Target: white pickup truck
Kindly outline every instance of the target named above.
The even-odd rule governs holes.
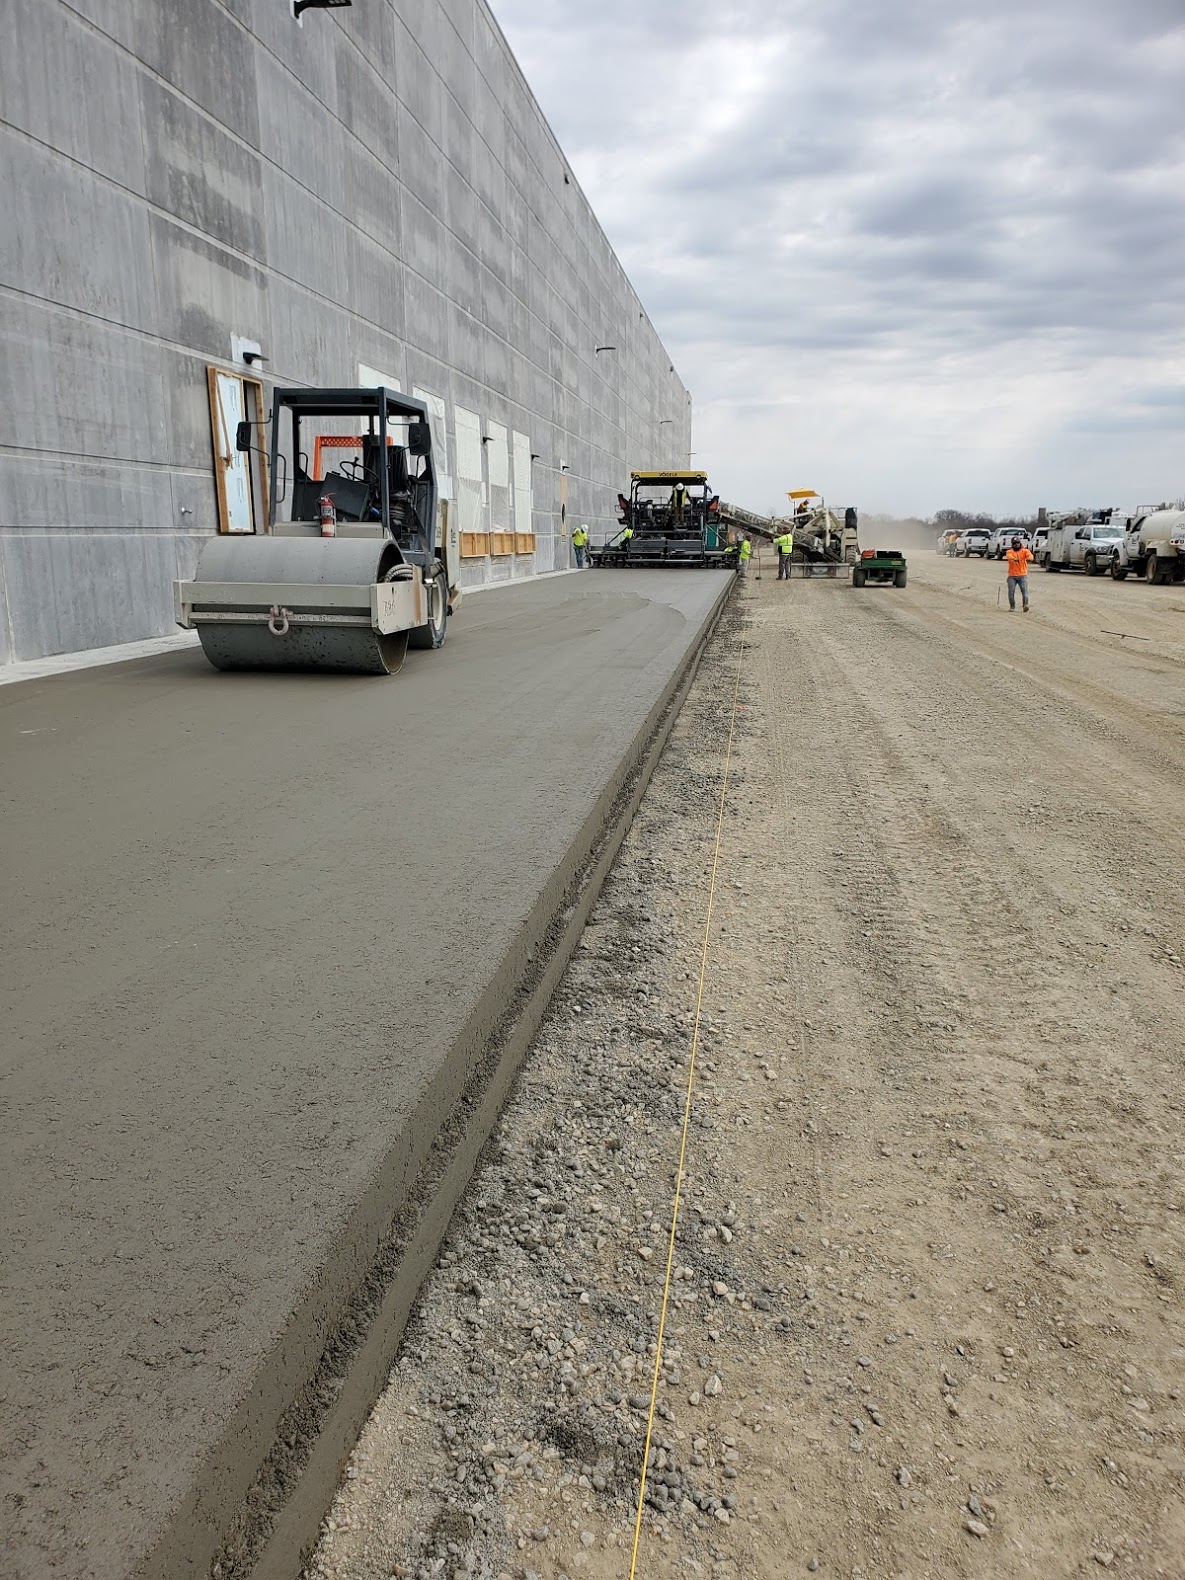
[[[1127,531],[1114,546],[1109,564],[1110,574],[1115,580],[1123,580],[1131,573],[1142,576],[1151,584],[1185,581],[1185,510],[1162,508],[1132,517]]]
[[[1001,527],[993,530],[985,557],[1003,560],[1014,539],[1019,539],[1022,545],[1032,550],[1032,544],[1029,531],[1023,528]]]
[[[1041,562],[1045,570],[1052,572],[1064,569],[1080,568],[1090,575],[1102,575],[1110,568],[1115,550],[1124,535],[1123,526],[1117,522],[1112,524],[1109,511],[1086,521],[1065,521],[1052,525],[1042,551]]]

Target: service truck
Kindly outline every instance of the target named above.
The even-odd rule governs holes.
[[[1116,545],[1124,536],[1122,523],[1112,521],[1113,513],[1110,509],[1093,513],[1086,521],[1072,517],[1051,523],[1049,533],[1042,551],[1041,562],[1045,570],[1051,572],[1066,569],[1081,569],[1090,575],[1103,575],[1110,566]]]

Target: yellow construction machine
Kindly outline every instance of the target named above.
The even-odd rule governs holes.
[[[618,494],[620,532],[590,552],[593,566],[609,568],[719,568],[728,564],[726,533],[720,519],[720,497],[711,493],[705,471],[632,471],[629,496]]]
[[[835,575],[839,566],[852,567],[860,557],[857,510],[848,506],[841,515],[826,504],[822,496],[812,489],[788,490],[792,513],[788,524],[794,536],[794,573],[802,575]]]

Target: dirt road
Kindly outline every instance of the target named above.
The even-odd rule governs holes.
[[[733,767],[711,933],[683,1200],[637,1575],[922,1577],[1185,1576],[1183,1107],[1185,591],[1035,574],[1030,615],[996,609],[999,567],[915,556],[905,591],[753,581],[720,631],[413,1325],[391,1384],[358,1448],[309,1574],[351,1580],[389,1575],[627,1577],[724,753],[740,664]]]

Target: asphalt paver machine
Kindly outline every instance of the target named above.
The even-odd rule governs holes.
[[[175,582],[176,619],[181,626],[196,629],[207,659],[221,670],[292,670],[387,674],[398,671],[408,647],[438,649],[445,639],[448,619],[460,596],[447,547],[440,539],[437,486],[428,413],[424,403],[381,386],[373,389],[276,389],[272,407],[267,531],[261,534],[221,535],[204,543],[193,580]],[[240,423],[235,438],[239,451],[256,449],[252,423]],[[322,455],[341,459],[322,475]]]
[[[719,568],[729,565],[727,531],[721,519],[719,496],[711,494],[705,471],[635,471],[631,473],[630,496],[618,495],[621,530],[606,542],[590,551],[593,565],[602,567],[695,568]]]

